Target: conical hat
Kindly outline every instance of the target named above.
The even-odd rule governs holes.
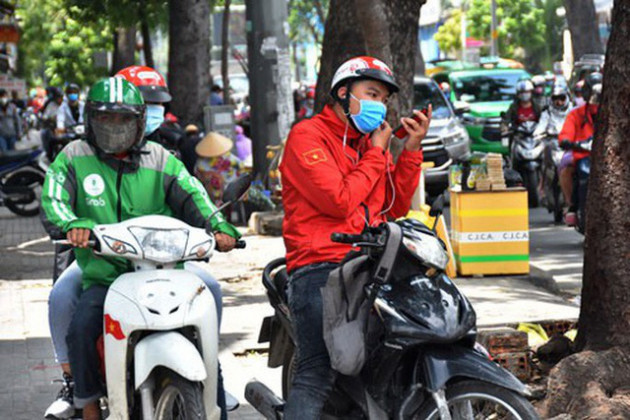
[[[216,132],[209,132],[196,146],[195,151],[200,157],[209,158],[220,156],[231,150],[233,146],[232,140]]]

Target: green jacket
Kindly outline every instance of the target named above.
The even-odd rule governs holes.
[[[111,158],[100,158],[86,141],[74,141],[66,146],[48,169],[42,193],[42,210],[41,215],[44,226],[52,238],[62,238],[72,228],[92,228],[97,224],[115,223],[143,215],[162,215],[176,217],[195,227],[209,227],[214,231],[220,231],[236,238],[240,237],[239,232],[218,213],[208,222],[208,217],[216,208],[201,183],[187,172],[182,162],[157,143],[147,142],[140,154],[134,154],[122,160]],[[95,284],[109,285],[121,274],[132,270],[132,263],[122,258],[96,257],[90,249],[76,249],[75,254],[83,275],[83,289]]]

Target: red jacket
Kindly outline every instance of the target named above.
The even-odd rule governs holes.
[[[421,165],[423,158],[421,151],[415,152],[403,151],[395,166],[390,155],[379,147],[372,147],[370,137],[362,135],[349,126],[345,151],[343,145],[343,135],[346,127],[329,105],[321,113],[294,126],[289,135],[280,169],[282,176],[284,211],[283,236],[287,252],[287,268],[290,272],[302,266],[320,262],[340,262],[350,249],[350,245],[334,243],[329,239],[333,232],[358,234],[363,230],[365,223],[365,204],[369,211],[369,224],[375,225],[386,220],[385,215],[380,213],[389,207],[393,196],[395,200],[386,215],[395,218],[402,217],[408,212],[412,196],[418,185]],[[395,194],[392,194],[391,184],[386,169],[386,162],[389,162],[391,177],[395,186]]]
[[[558,137],[559,142],[566,140],[573,142],[577,142],[585,140],[594,135],[594,127],[593,116],[589,111],[587,114],[587,106],[593,107],[593,105],[582,105],[571,110],[566,119],[562,129]],[[577,161],[586,157],[590,156],[590,152],[580,151],[573,151],[574,160]]]

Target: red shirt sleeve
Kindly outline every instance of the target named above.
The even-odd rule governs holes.
[[[413,195],[418,187],[423,156],[422,150],[418,151],[409,151],[404,148],[393,171],[393,180],[395,195],[395,199],[392,207],[387,214],[389,217],[396,218],[402,217],[406,215],[410,208]],[[388,179],[387,188],[386,204],[388,207],[392,197],[392,189],[391,184]]]
[[[290,133],[286,144],[283,158],[280,168],[283,181],[287,181],[300,192],[310,204],[324,214],[339,218],[345,218],[359,206],[371,192],[380,177],[384,173],[386,160],[382,148],[373,148],[366,152],[360,160],[357,166],[349,174],[343,174],[326,144],[318,135],[300,127],[295,127]]]
[[[558,139],[560,143],[564,140],[568,140],[574,143],[576,136],[576,120],[578,119],[577,112],[577,108],[568,114],[561,131],[558,136]]]

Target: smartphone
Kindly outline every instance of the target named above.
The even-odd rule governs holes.
[[[397,127],[394,131],[394,136],[395,136],[400,139],[404,139],[408,134],[408,133],[403,125],[401,123],[401,125]],[[415,120],[416,122],[420,122],[420,119],[415,113],[408,117],[411,118]],[[427,107],[420,110],[425,116],[428,116],[428,107]]]

